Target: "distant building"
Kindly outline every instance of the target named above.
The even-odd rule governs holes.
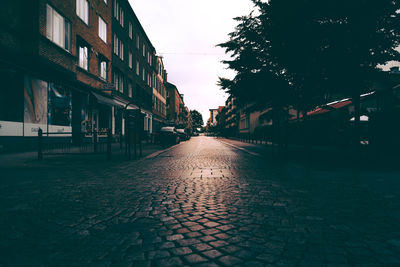
[[[181,110],[182,110],[184,106],[183,99],[177,88],[174,84],[168,82],[165,84],[167,91],[167,120],[168,124],[172,125],[177,126],[180,124],[182,115],[181,114]]]
[[[154,74],[156,70],[156,64],[155,49],[146,34],[128,1],[126,0],[109,0],[113,7],[112,32],[112,80],[114,88],[108,92],[115,98],[121,101],[124,105],[113,107],[114,118],[113,122],[116,134],[124,134],[124,111],[126,107],[130,109],[140,109],[144,116],[143,120],[144,130],[150,134],[152,130],[152,101],[154,78]],[[130,103],[129,107],[126,105]]]
[[[165,84],[167,81],[167,74],[161,57],[157,57],[156,70],[154,74],[153,93],[153,131],[158,131],[162,126],[166,125],[167,111],[167,90]]]
[[[208,110],[210,111],[210,117],[208,121],[209,126],[216,126],[217,124],[217,117],[219,110],[220,109],[212,109]]]

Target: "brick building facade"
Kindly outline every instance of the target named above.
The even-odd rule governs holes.
[[[114,97],[119,98],[129,104],[129,109],[140,109],[144,116],[143,123],[144,130],[149,134],[152,132],[152,100],[154,75],[156,64],[155,49],[146,34],[131,6],[127,0],[113,0],[112,29],[113,46],[112,51],[112,80],[115,86],[114,90],[110,92]],[[124,134],[124,111],[125,107],[115,108],[114,121],[116,132]]]
[[[109,108],[101,105],[93,95],[94,91],[102,90],[111,76],[108,71],[111,58],[110,46],[111,36],[111,7],[103,0],[86,1],[88,0],[69,1],[55,0],[34,0],[30,1],[17,0],[4,2],[1,13],[0,48],[1,69],[0,76],[6,82],[0,91],[3,107],[0,111],[0,145],[4,151],[13,143],[7,141],[27,137],[19,144],[24,147],[25,140],[29,143],[29,138],[37,136],[39,127],[45,132],[56,132],[63,136],[74,136],[74,140],[78,141],[82,137],[81,133],[96,130],[107,129],[110,125]],[[9,117],[10,109],[18,116]]]
[[[167,111],[166,107],[167,103],[167,94],[165,84],[167,81],[167,75],[162,58],[157,56],[156,71],[154,74],[153,93],[153,131],[157,131],[166,124]]]
[[[91,138],[94,131],[98,132],[101,137],[110,127],[115,134],[122,133],[124,126],[122,112],[125,108],[140,109],[144,115],[144,129],[150,133],[152,128],[152,101],[153,89],[156,78],[156,52],[127,0],[8,0],[3,3],[0,12],[0,77],[4,83],[0,89],[0,150],[11,150],[12,144],[16,143],[25,148],[27,144],[35,145],[34,140],[40,127],[45,132],[57,132],[59,137],[72,137],[78,143],[83,137]]]
[[[173,84],[168,82],[165,84],[167,91],[167,120],[168,124],[176,126],[178,128],[187,128],[188,123],[188,116],[190,116],[190,113],[184,103],[183,95],[179,93],[178,88]]]

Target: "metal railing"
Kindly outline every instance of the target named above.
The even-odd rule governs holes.
[[[38,160],[43,160],[43,156],[46,154],[48,155],[55,154],[85,154],[83,153],[90,154],[106,153],[108,161],[109,159],[110,161],[112,153],[111,149],[111,145],[113,141],[112,133],[110,129],[107,130],[106,136],[99,136],[98,131],[84,132],[80,134],[79,138],[74,138],[72,132],[43,132],[42,128],[38,130],[38,131],[38,149],[37,147]]]

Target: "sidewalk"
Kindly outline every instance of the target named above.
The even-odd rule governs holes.
[[[125,145],[120,149],[120,143],[112,143],[112,149],[111,160],[107,160],[107,154],[106,149],[97,153],[81,153],[77,147],[71,148],[68,152],[64,153],[58,149],[44,152],[42,161],[38,161],[37,151],[9,153],[4,153],[0,154],[0,168],[16,168],[22,166],[26,167],[33,166],[37,166],[37,167],[49,165],[66,165],[70,163],[79,164],[86,164],[113,165],[129,161],[128,156],[125,156]],[[144,158],[156,152],[165,150],[160,145],[143,143],[142,152],[142,157],[139,157],[139,146],[137,146],[137,160]],[[131,161],[134,161],[134,149],[132,145],[131,152]]]
[[[319,146],[313,146],[311,149],[311,156],[305,155],[304,147],[300,145],[288,145],[287,150],[283,149],[282,153],[285,161],[291,163],[309,164],[315,167],[322,168],[350,168],[383,169],[399,169],[400,167],[397,163],[399,156],[395,154],[394,155],[381,153],[381,155],[376,155],[365,151],[356,157],[351,147],[345,147],[341,148],[337,147]],[[241,141],[235,138],[216,138],[220,141],[255,156],[261,156],[273,160],[278,160],[278,149],[277,145],[267,144],[266,143],[260,144],[249,143]]]

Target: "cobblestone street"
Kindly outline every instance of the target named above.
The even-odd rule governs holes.
[[[40,163],[33,160],[14,165],[1,163],[0,206],[0,266],[193,266],[268,266],[316,266],[373,265],[400,266],[400,188],[399,173],[337,170],[304,171],[301,166],[275,164],[260,156],[235,148],[210,137],[199,136],[159,154],[138,161],[88,162],[83,160],[55,158]]]

